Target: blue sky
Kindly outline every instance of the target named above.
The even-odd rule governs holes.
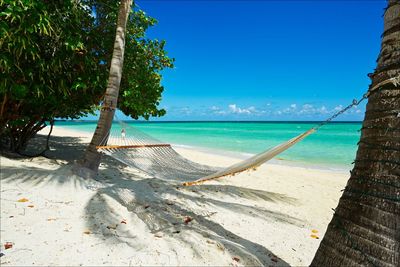
[[[168,54],[176,59],[175,68],[164,72],[163,83],[165,90],[161,104],[167,111],[167,115],[163,118],[151,120],[321,120],[362,95],[370,83],[367,74],[374,70],[380,46],[380,37],[383,27],[383,11],[386,1],[202,1],[167,0],[159,1],[142,0],[136,2],[139,7],[160,22],[147,33],[150,38],[166,39]],[[362,120],[366,108],[362,105],[339,118],[339,120]]]

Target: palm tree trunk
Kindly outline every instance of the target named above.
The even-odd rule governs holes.
[[[126,26],[130,10],[131,10],[132,0],[121,0],[119,9],[116,34],[114,45],[113,54],[111,63],[108,83],[97,126],[93,136],[91,142],[86,150],[83,158],[80,163],[79,174],[83,176],[93,176],[97,174],[98,169],[101,157],[101,154],[97,152],[96,146],[107,140],[117,106],[120,84],[122,75],[124,55]]]
[[[400,88],[398,82],[392,79],[393,83],[386,84],[370,92],[354,167],[348,182],[323,239],[310,266],[400,266]],[[381,49],[377,62],[377,67],[374,73],[369,75],[372,81],[370,88],[382,82],[400,76],[400,0],[389,0],[384,16],[384,32],[382,36]]]

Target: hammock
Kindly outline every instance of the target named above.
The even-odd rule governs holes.
[[[248,170],[253,170],[262,164],[278,155],[317,130],[324,125],[366,99],[372,92],[386,84],[392,83],[397,87],[400,83],[400,74],[399,76],[384,80],[370,87],[368,91],[358,100],[354,99],[352,103],[334,114],[326,120],[318,124],[314,127],[303,133],[281,144],[224,169],[199,164],[185,158],[180,155],[172,148],[170,144],[166,144],[136,129],[121,122],[122,127],[119,129],[112,129],[97,148],[99,152],[102,152],[129,166],[140,170],[156,178],[178,181],[187,186],[203,183],[203,182],[239,173]],[[127,136],[126,125],[130,128],[129,136]]]
[[[156,178],[181,182],[184,186],[188,186],[203,183],[203,182],[239,173],[248,170],[252,170],[281,153],[317,130],[313,128],[281,144],[224,169],[199,164],[185,158],[176,152],[170,144],[166,144],[150,136],[131,126],[121,123],[121,127],[116,129],[111,130],[107,140],[104,140],[97,148],[98,151],[110,156],[126,165],[140,170]],[[129,127],[129,133],[126,131]]]

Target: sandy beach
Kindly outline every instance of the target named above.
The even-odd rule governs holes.
[[[51,141],[51,151],[46,152],[48,157],[17,159],[1,158],[1,252],[5,254],[0,259],[1,265],[8,266],[46,265],[57,266],[163,265],[176,266],[232,266],[253,265],[276,266],[305,266],[310,263],[317,249],[349,176],[347,171],[323,169],[288,165],[283,162],[265,164],[256,170],[191,187],[183,187],[178,184],[150,177],[137,170],[125,166],[104,155],[97,180],[86,180],[71,174],[71,163],[79,158],[91,136],[83,132],[77,132],[56,126]],[[177,151],[189,159],[204,164],[223,167],[238,162],[239,158],[176,146]],[[5,250],[6,242],[13,245]]]

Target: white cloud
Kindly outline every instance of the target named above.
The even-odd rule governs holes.
[[[217,106],[213,106],[209,107],[209,111],[210,110],[212,114],[221,115],[235,114],[236,115],[259,115],[264,114],[267,112],[263,110],[258,110],[256,107],[252,106],[246,108],[240,107],[236,104],[229,104],[227,108],[228,109],[223,109]]]
[[[308,110],[313,108],[313,105],[309,104],[304,104],[302,107],[303,109]]]
[[[306,104],[302,105],[301,109],[296,113],[300,115],[305,115],[314,114],[315,112],[315,107],[314,109],[313,105],[309,104]]]
[[[223,110],[219,107],[215,106],[211,106],[213,107],[210,107],[210,109],[213,114],[220,115],[226,115],[227,113],[227,112]]]
[[[343,109],[343,106],[341,105],[339,105],[335,107],[334,110],[335,111],[339,111]]]
[[[226,111],[222,110],[217,110],[219,111],[215,111],[214,114],[221,115],[225,115],[228,113]]]
[[[248,108],[241,108],[239,107],[235,104],[230,104],[228,107],[230,112],[234,114],[251,114],[256,112],[256,111],[255,107],[252,106]]]
[[[317,113],[321,114],[325,114],[329,113],[328,109],[324,106],[320,107],[318,110],[317,108]]]
[[[180,110],[180,112],[186,115],[188,115],[192,114],[192,110],[188,107],[182,107]]]

